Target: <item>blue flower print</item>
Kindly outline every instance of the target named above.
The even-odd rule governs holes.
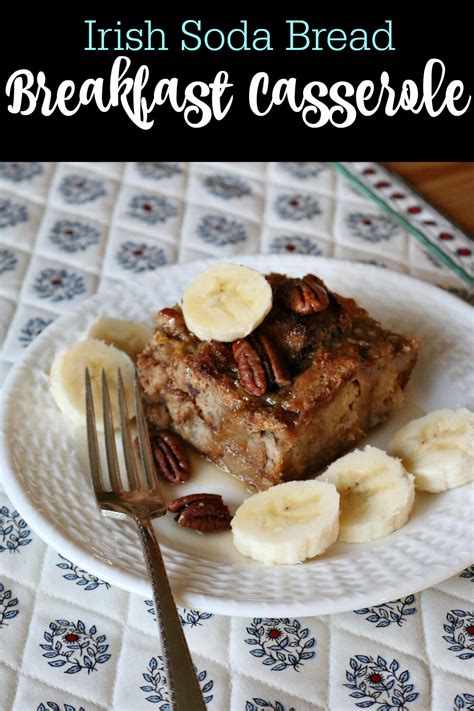
[[[278,197],[275,203],[275,211],[281,218],[294,221],[308,220],[322,212],[318,201],[311,196],[298,193],[294,194],[283,194]]]
[[[250,625],[246,629],[251,638],[245,639],[245,643],[253,647],[249,654],[262,659],[263,665],[272,667],[270,671],[282,671],[292,667],[298,673],[304,661],[315,657],[316,653],[312,649],[316,644],[316,640],[310,636],[310,630],[301,626],[300,620],[285,618],[280,619],[274,618],[254,618]]]
[[[454,609],[447,613],[446,617],[448,624],[443,624],[443,629],[448,634],[443,636],[443,639],[449,644],[448,649],[454,652],[462,652],[455,655],[462,660],[466,660],[474,658],[474,611],[469,612],[458,609]]]
[[[323,253],[320,247],[310,239],[294,235],[285,235],[274,238],[269,247],[269,252],[273,254],[291,253],[302,254],[320,255]]]
[[[101,197],[105,196],[107,192],[103,181],[76,174],[71,174],[64,178],[58,188],[65,201],[70,204],[82,204],[93,201]]]
[[[147,271],[151,271],[162,265],[166,264],[167,260],[164,250],[154,245],[127,241],[121,245],[116,255],[117,262],[125,269],[137,273]]]
[[[218,197],[228,200],[235,198],[241,198],[241,197],[252,194],[252,189],[248,182],[241,178],[236,176],[217,174],[215,175],[209,175],[203,179],[203,183],[208,192]]]
[[[183,627],[188,625],[192,627],[202,626],[202,620],[206,620],[212,618],[213,614],[185,608],[179,608],[178,610],[180,621]],[[154,620],[156,621],[154,602],[151,600],[145,600],[145,604],[147,607],[147,611],[152,615]]]
[[[104,664],[110,659],[111,655],[107,653],[106,635],[97,635],[96,625],[92,625],[88,630],[83,622],[79,619],[76,623],[63,619],[59,619],[49,624],[49,631],[44,632],[44,637],[46,644],[39,645],[44,652],[42,656],[53,661],[47,661],[50,666],[55,668],[66,667],[63,671],[67,674],[74,674],[86,669],[88,674],[93,671],[97,670],[99,664]]]
[[[474,583],[474,565],[470,565],[470,566],[462,571],[459,575],[459,577],[465,578],[469,580],[470,580],[471,583]]]
[[[406,618],[416,613],[416,607],[411,607],[415,601],[415,596],[411,595],[389,603],[368,608],[364,608],[354,611],[355,614],[366,616],[366,620],[372,623],[377,627],[387,627],[394,623],[401,627]]]
[[[62,577],[67,580],[73,582],[77,585],[82,587],[83,590],[88,591],[94,590],[101,586],[104,586],[106,590],[110,588],[110,584],[100,579],[96,576],[75,565],[70,561],[59,554],[58,555],[62,562],[56,564],[61,570],[70,571],[65,574]]]
[[[86,250],[87,248],[100,242],[100,232],[94,227],[90,225],[76,221],[66,220],[60,220],[54,225],[49,234],[49,240],[63,251],[69,253],[73,253]]]
[[[400,672],[400,663],[394,658],[389,666],[385,660],[380,655],[376,659],[371,656],[357,655],[350,660],[351,671],[346,671],[346,682],[343,686],[351,690],[349,696],[355,699],[360,699],[354,705],[360,708],[366,708],[377,705],[377,711],[408,710],[408,705],[418,698],[419,692],[413,692],[415,685],[407,683],[411,677],[408,670]]]
[[[359,213],[350,213],[347,218],[347,225],[349,229],[354,235],[371,243],[376,243],[381,241],[388,240],[400,233],[400,228],[392,219],[387,216],[383,215]]]
[[[474,695],[469,693],[462,693],[464,694],[459,694],[455,697],[453,705],[453,711],[457,711],[460,709],[465,709],[465,711],[474,711]]]
[[[146,697],[146,700],[154,704],[159,704],[158,711],[170,711],[168,687],[163,664],[162,657],[158,655],[156,657],[152,657],[149,662],[146,673],[142,675],[147,684],[139,688],[150,695]],[[200,684],[204,702],[207,704],[214,698],[210,693],[214,685],[212,680],[206,681],[207,675],[206,671],[196,672],[198,680]]]
[[[41,271],[37,277],[34,284],[34,289],[40,299],[49,299],[53,302],[59,302],[65,300],[71,300],[76,296],[86,292],[85,282],[83,277],[65,269],[48,268]]]
[[[301,179],[306,179],[319,176],[318,175],[327,168],[326,164],[321,162],[282,162],[278,164],[280,168],[294,177]]]
[[[1,275],[9,271],[14,271],[18,263],[18,258],[16,254],[11,249],[5,248],[0,248],[0,275]]]
[[[43,166],[38,162],[0,162],[0,177],[16,183],[31,179],[37,175],[41,175],[44,171]]]
[[[199,236],[204,242],[221,246],[243,242],[247,240],[247,234],[244,225],[238,221],[219,215],[210,214],[203,217],[197,227],[197,232]]]
[[[19,513],[15,510],[10,511],[9,507],[3,506],[0,509],[0,553],[7,551],[14,552],[21,550],[21,548],[29,544],[32,540],[30,531],[27,527],[27,523],[20,517]]]
[[[9,625],[6,621],[15,618],[19,614],[19,610],[15,609],[18,604],[18,598],[12,598],[12,592],[5,589],[4,585],[0,581],[0,629]]]
[[[28,213],[26,207],[7,198],[0,197],[0,228],[5,228],[9,226],[13,226],[28,221]]]
[[[277,701],[273,703],[263,699],[259,698],[253,698],[252,701],[246,701],[245,711],[286,711],[285,706],[281,702]],[[296,711],[294,707],[288,707],[287,711]]]
[[[137,170],[142,177],[158,180],[165,178],[170,178],[183,172],[178,162],[138,162],[136,165]]]
[[[200,612],[196,610],[187,609],[183,607],[179,613],[179,617],[182,625],[184,627],[189,625],[191,627],[202,626],[202,621],[207,620],[213,617],[213,614],[205,612]]]
[[[66,703],[60,705],[55,702],[51,701],[46,701],[48,702],[42,703],[38,706],[36,711],[85,711],[85,709],[81,706],[77,708],[71,705]]]
[[[18,339],[23,346],[23,347],[27,347],[48,325],[52,323],[53,319],[45,319],[41,317],[33,317],[27,321],[25,325],[21,329]]]
[[[158,196],[143,194],[133,196],[130,202],[128,214],[132,217],[140,220],[150,225],[154,225],[158,223],[164,223],[169,219],[178,216],[179,212],[177,205],[169,199],[162,196]]]

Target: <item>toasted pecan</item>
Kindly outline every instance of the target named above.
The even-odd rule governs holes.
[[[290,310],[296,313],[305,315],[322,311],[327,308],[329,301],[329,296],[327,291],[321,281],[311,273],[300,279],[296,280],[284,291],[283,300],[286,307]]]
[[[166,479],[170,484],[178,484],[182,483],[188,479],[191,472],[189,458],[183,440],[175,433],[168,430],[156,430],[150,434],[150,440],[155,463],[158,473]]]
[[[209,532],[219,530],[224,530],[230,528],[231,516],[228,508],[220,495],[205,493],[200,494],[193,494],[177,498],[168,503],[168,510],[173,513],[176,513],[175,519],[180,526],[187,527],[200,532]]]
[[[244,339],[240,339],[233,343],[232,349],[238,367],[239,377],[243,387],[249,394],[257,396],[264,395],[267,390],[275,385],[279,386],[290,383],[289,374],[285,363],[278,349],[262,331],[257,330],[254,334]]]

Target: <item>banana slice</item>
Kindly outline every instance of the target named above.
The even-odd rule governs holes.
[[[188,329],[200,339],[230,342],[248,335],[261,323],[272,307],[272,290],[265,277],[255,270],[243,266],[231,264],[219,264],[208,269],[191,282],[184,294],[182,306],[184,318]]]
[[[234,545],[244,555],[264,563],[294,564],[322,553],[337,539],[338,531],[339,496],[334,486],[320,481],[307,480],[287,482],[249,497],[238,509],[231,523]]]
[[[133,393],[134,366],[128,355],[122,351],[99,340],[87,339],[75,343],[65,348],[57,354],[53,362],[50,375],[50,386],[52,395],[56,403],[65,416],[77,425],[86,426],[85,405],[85,367],[89,368],[96,415],[97,429],[103,431],[102,399],[101,394],[101,377],[103,368],[107,377],[115,426],[119,427],[120,422],[117,390],[115,386],[117,379],[117,372],[120,367],[123,378],[127,405],[130,417],[134,414]]]
[[[399,460],[388,456],[384,451],[368,446],[363,450],[356,450],[342,457],[332,464],[319,479],[335,485],[340,495],[341,501],[339,523],[340,527],[339,540],[347,542],[365,542],[383,537],[398,529],[406,523],[413,507],[415,493],[413,476],[407,473]]]
[[[401,458],[406,469],[414,474],[417,489],[430,492],[441,492],[465,484],[474,479],[474,413],[464,408],[454,410],[442,409],[412,421],[401,429],[392,440],[389,446],[389,453]]]
[[[97,339],[103,341],[108,345],[112,345],[128,354],[134,362],[138,355],[142,352],[152,336],[152,329],[147,327],[141,323],[105,317],[101,317],[92,323],[85,335],[88,338]]]

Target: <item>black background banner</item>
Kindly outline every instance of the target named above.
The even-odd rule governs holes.
[[[140,7],[135,3],[100,11],[100,3],[54,6],[38,3],[33,9],[22,3],[2,17],[0,84],[1,159],[94,160],[180,159],[191,160],[368,160],[464,160],[473,154],[472,126],[474,99],[468,111],[458,118],[445,111],[437,118],[430,117],[424,109],[418,114],[402,111],[389,118],[380,110],[370,118],[359,114],[351,126],[339,129],[329,124],[319,128],[306,127],[301,116],[286,105],[275,106],[267,116],[258,117],[250,110],[248,97],[250,81],[256,72],[268,72],[271,85],[279,79],[295,77],[300,98],[305,83],[318,80],[329,86],[338,81],[350,81],[354,86],[370,78],[378,88],[382,71],[388,71],[391,85],[398,92],[404,79],[414,79],[421,93],[424,66],[432,57],[443,61],[447,70],[441,94],[451,80],[462,80],[466,88],[463,101],[473,92],[472,30],[458,3],[436,7],[426,3],[419,17],[414,3],[401,9],[396,3],[367,4],[315,3],[278,5],[278,12],[268,1],[250,8],[235,4],[222,4],[219,13],[195,2],[191,8],[151,3]],[[192,128],[168,105],[156,107],[151,115],[155,125],[149,130],[141,130],[128,118],[120,106],[102,114],[94,104],[83,107],[74,116],[66,117],[57,112],[46,118],[38,109],[28,117],[9,113],[5,88],[9,76],[19,68],[45,72],[47,84],[54,92],[61,81],[72,78],[78,88],[87,78],[103,77],[107,87],[113,62],[121,54],[131,58],[130,77],[141,64],[147,64],[151,74],[145,94],[149,98],[155,84],[162,78],[177,77],[182,88],[191,81],[211,82],[219,70],[228,71],[234,103],[225,118],[201,128]],[[349,34],[353,28],[364,28],[370,34],[391,19],[394,51],[332,51],[326,47],[321,51],[288,51],[288,26],[286,20],[306,20],[311,28],[342,28]],[[202,32],[215,26],[226,33],[247,19],[249,43],[256,28],[262,27],[271,30],[271,51],[181,51],[181,24],[188,19],[202,20]],[[98,27],[115,27],[119,19],[123,30],[130,27],[144,28],[145,19],[165,31],[168,51],[83,51],[87,43],[86,19],[95,19]]]

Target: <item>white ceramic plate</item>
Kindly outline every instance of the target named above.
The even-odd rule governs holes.
[[[7,494],[34,530],[60,553],[103,579],[148,598],[151,592],[133,524],[100,516],[90,485],[84,429],[74,429],[56,408],[48,389],[48,373],[54,356],[60,347],[76,340],[99,314],[144,321],[160,308],[179,300],[187,283],[209,263],[200,262],[168,267],[134,283],[97,295],[47,328],[25,353],[8,378],[3,394],[5,413],[3,426],[4,482]],[[242,557],[232,546],[230,532],[202,536],[178,527],[169,515],[156,522],[176,600],[184,606],[222,614],[273,616],[315,615],[355,609],[396,599],[434,584],[454,574],[472,562],[472,484],[438,495],[418,494],[412,518],[400,531],[371,544],[336,544],[321,557],[297,566],[265,566]],[[411,382],[406,407],[367,440],[383,447],[393,432],[410,418],[441,407],[468,406],[472,385],[472,309],[458,299],[431,285],[370,265],[309,257],[257,256],[237,259],[264,272],[279,271],[298,276],[311,271],[321,276],[332,289],[354,297],[386,326],[418,337],[424,346]],[[214,491],[222,494],[233,510],[247,495],[241,483],[196,456],[192,480],[180,488],[179,495],[193,491]]]

